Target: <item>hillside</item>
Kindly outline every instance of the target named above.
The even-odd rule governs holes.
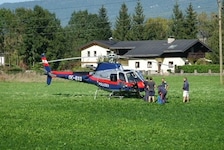
[[[66,26],[71,16],[72,12],[82,10],[86,10],[86,9],[91,13],[98,13],[99,8],[103,5],[107,10],[108,15],[109,19],[112,23],[114,23],[119,12],[122,3],[125,3],[127,5],[130,14],[133,14],[137,1],[138,0],[96,0],[98,1],[90,0],[68,0],[64,1],[56,0],[37,0],[35,1],[15,3],[5,3],[1,5],[0,4],[0,8],[6,8],[14,10],[15,9],[21,7],[27,8],[31,8],[32,9],[35,5],[39,5],[44,8],[49,10],[51,12],[56,14],[56,15],[61,21],[62,26]],[[171,18],[172,14],[172,10],[176,0],[141,0],[141,3],[143,7],[146,19],[149,18],[162,17],[167,18]],[[191,2],[195,10],[199,13],[202,12],[210,13],[213,12],[217,12],[217,5],[216,1],[206,0],[179,0],[179,4],[182,11],[185,12],[186,9]]]

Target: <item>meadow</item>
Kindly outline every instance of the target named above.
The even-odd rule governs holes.
[[[96,99],[94,99],[94,94],[97,88],[91,85],[77,82],[61,80],[54,80],[50,86],[46,86],[44,81],[0,81],[0,149],[33,149],[37,150],[48,149],[109,149],[179,149],[203,149],[219,150],[224,149],[224,86],[219,84],[219,76],[188,76],[190,87],[190,103],[182,103],[182,92],[183,76],[165,76],[170,87],[168,94],[169,103],[162,105],[155,103],[147,103],[141,99],[133,98],[126,98],[120,99],[116,98],[108,99],[109,93],[100,90]],[[156,83],[160,84],[162,76],[153,76]]]

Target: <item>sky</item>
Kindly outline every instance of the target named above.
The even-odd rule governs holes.
[[[4,3],[11,3],[20,2],[31,1],[33,0],[0,0],[0,5]]]

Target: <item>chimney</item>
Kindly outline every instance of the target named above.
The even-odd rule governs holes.
[[[175,38],[173,37],[168,37],[167,43],[169,44],[173,42],[174,40],[175,42]]]

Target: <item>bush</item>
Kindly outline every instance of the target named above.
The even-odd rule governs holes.
[[[171,69],[167,69],[167,72],[172,73]]]
[[[19,73],[23,71],[23,69],[18,67],[12,67],[14,68],[9,68],[7,71],[7,73],[12,74]]]
[[[194,70],[197,70],[198,73],[208,73],[210,69],[212,73],[219,73],[220,71],[220,66],[218,65],[186,65],[184,66],[177,66],[175,70],[175,73],[180,73],[181,69],[182,71],[183,69],[184,73],[194,73]]]

